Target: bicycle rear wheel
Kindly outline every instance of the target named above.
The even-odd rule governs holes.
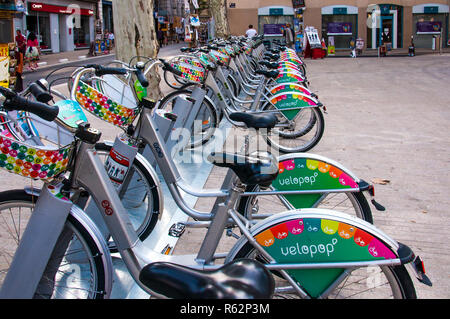
[[[35,298],[44,299],[102,299],[109,294],[111,279],[107,276],[111,271],[105,258],[109,255],[106,246],[95,240],[90,229],[71,212],[61,233],[35,295]],[[34,207],[37,197],[29,194],[23,190],[11,190],[0,193],[0,288],[3,282]]]
[[[326,296],[330,299],[416,299],[417,297],[413,283],[404,265],[397,266],[378,266],[358,268],[353,270],[344,280]],[[274,270],[275,282],[276,286],[273,298],[278,299],[290,299],[299,298],[293,287]],[[268,262],[248,241],[231,259],[246,258],[252,258],[264,263]],[[299,282],[300,286],[303,283]]]
[[[364,220],[370,223],[373,223],[373,216],[369,205],[362,191],[358,192],[346,192],[324,193],[322,197],[315,203],[314,207],[335,210],[346,213]],[[244,196],[240,198],[237,210],[248,219],[254,219],[258,218],[258,215],[271,214],[278,212],[282,212],[293,207],[291,207],[285,203],[286,199],[281,195],[272,195],[260,196],[255,195],[251,196]],[[256,192],[260,191],[259,186],[256,185],[252,186],[248,186],[245,192]]]
[[[281,113],[275,113],[278,118],[278,125],[272,130],[271,135],[267,136],[267,142],[269,145],[283,153],[305,152],[311,150],[319,142],[323,135],[325,126],[324,118],[320,108],[316,107],[312,108],[305,108],[300,110],[294,119],[290,120],[286,119]],[[275,108],[270,104],[266,104],[263,108],[263,110],[272,110]]]

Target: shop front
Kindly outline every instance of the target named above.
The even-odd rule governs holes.
[[[447,5],[429,3],[431,4],[424,4],[413,6],[412,13],[413,11],[413,37],[415,48],[428,48],[437,50],[440,42],[444,48],[448,41],[449,6]]]
[[[93,5],[89,8],[85,8],[73,1],[68,1],[66,6],[62,5],[65,1],[57,1],[58,5],[54,4],[35,2],[28,2],[28,15],[26,19],[26,25],[27,31],[35,33],[38,37],[42,52],[48,51],[52,52],[69,51],[82,48],[89,48],[90,42],[94,40],[93,34],[94,32],[94,11]],[[85,6],[90,4],[82,4]]]
[[[14,41],[14,18],[16,14],[16,4],[14,0],[6,0],[4,1],[0,1],[0,43],[6,44]]]
[[[358,8],[353,6],[334,5],[321,8],[322,20],[322,37],[329,46],[333,46],[337,49],[348,49],[350,46],[350,40],[355,40],[358,36]]]
[[[265,38],[269,41],[276,39],[283,39],[283,33],[282,29],[288,24],[289,24],[293,31],[294,21],[294,10],[292,7],[282,6],[268,6],[264,7],[258,8],[258,34],[264,34]]]
[[[389,4],[381,4],[377,5],[370,5],[367,9],[367,48],[376,49],[384,44],[389,50],[403,47],[403,7],[399,5]]]

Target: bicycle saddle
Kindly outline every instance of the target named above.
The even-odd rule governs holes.
[[[262,70],[256,70],[257,75],[258,74],[261,74],[268,78],[272,78],[275,79],[279,74],[279,72],[275,70],[270,71]]]
[[[167,262],[158,262],[152,263],[146,266],[141,270],[139,278],[141,282],[155,292],[170,298],[181,299],[264,299],[272,297],[274,289],[274,280],[271,274],[262,264],[255,260],[249,259],[238,259],[214,271],[197,270],[184,266]]]
[[[248,185],[258,185],[263,188],[269,187],[274,179],[275,180],[278,174],[278,161],[269,153],[264,153],[256,152],[248,156],[237,154],[222,152],[217,153],[213,152],[208,156],[208,160],[214,165],[222,167],[227,167],[233,170],[242,183]]]
[[[266,60],[262,60],[264,61],[259,62],[259,64],[267,67],[271,69],[277,69],[279,65],[279,64],[275,62],[271,62]]]
[[[252,128],[258,129],[263,128],[271,129],[275,126],[277,122],[277,118],[275,114],[271,113],[254,113],[238,112],[234,112],[229,115],[231,120],[245,123],[247,127]]]

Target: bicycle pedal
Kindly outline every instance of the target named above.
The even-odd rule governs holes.
[[[173,237],[179,237],[184,233],[186,226],[184,223],[176,223],[172,225],[169,230],[169,235]]]

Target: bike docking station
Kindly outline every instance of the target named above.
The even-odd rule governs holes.
[[[194,126],[195,119],[199,113],[202,102],[206,92],[199,88],[195,88],[190,96],[178,97],[174,104],[172,112],[168,112],[156,109],[152,114],[155,123],[169,153],[173,157],[183,153],[181,160],[174,159],[181,176],[194,188],[203,189],[214,165],[205,160],[212,150],[217,151],[222,149],[223,142],[219,147],[220,140],[213,139],[200,147],[186,150],[186,146],[189,141],[183,131]],[[172,253],[179,238],[183,233],[189,216],[180,209],[171,195],[158,166],[150,147],[146,145],[143,152],[139,155],[144,157],[148,163],[155,168],[163,196],[160,200],[161,208],[159,219],[151,233],[144,241],[144,245],[153,250],[168,255]],[[114,266],[114,283],[111,298],[118,299],[145,299],[149,297],[134,281],[129,274],[118,253],[112,254]],[[84,210],[98,226],[105,238],[110,237],[100,211],[94,203],[90,202]],[[133,215],[140,216],[139,209],[146,209],[146,204],[141,200],[145,194],[136,193],[132,195],[142,204],[128,212],[133,224]],[[225,138],[231,124],[226,121],[222,121],[215,132]],[[194,197],[180,190],[185,202],[191,207],[195,206],[198,197]],[[137,174],[133,174],[132,178],[128,182],[128,189],[133,188],[133,183],[137,183]],[[121,140],[117,137],[113,148],[122,143],[128,143],[124,140]],[[127,144],[120,149],[132,149]]]

